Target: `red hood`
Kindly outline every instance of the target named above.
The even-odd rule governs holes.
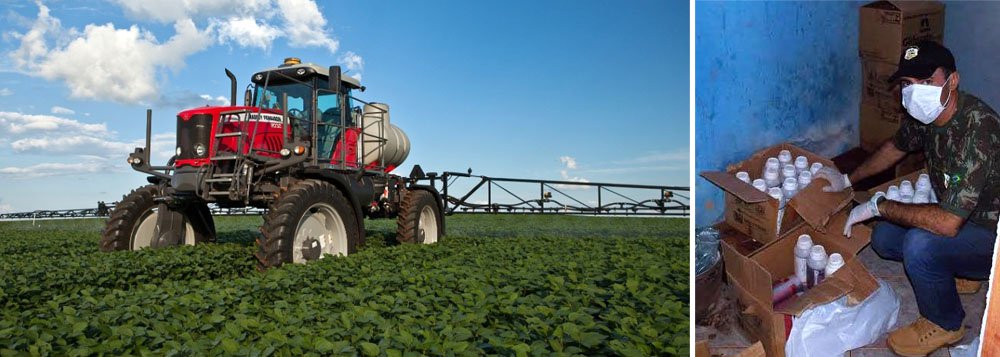
[[[272,114],[282,114],[281,110],[273,109],[262,109],[257,107],[247,106],[204,106],[206,107],[201,107],[189,109],[179,112],[178,116],[184,119],[189,119],[192,115],[199,114],[212,114],[213,117],[218,117],[220,113],[225,112],[248,110],[254,112],[260,112]]]

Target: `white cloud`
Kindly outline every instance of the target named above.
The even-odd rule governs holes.
[[[209,105],[213,104],[218,105],[230,105],[230,99],[223,96],[218,96],[213,98],[211,95],[206,94],[203,94],[198,97],[206,102],[205,103]]]
[[[364,67],[364,63],[363,58],[352,51],[349,51],[340,57],[339,61],[344,65],[349,72],[348,75],[352,76],[360,81]]]
[[[589,183],[590,181],[585,178],[570,174],[570,170],[575,170],[578,168],[576,159],[570,156],[561,156],[559,159],[563,166],[563,167],[560,171],[561,180],[566,181],[584,183]],[[558,184],[556,188],[563,189],[577,189],[584,190],[589,188],[589,186],[575,185],[568,185]]]
[[[559,158],[562,163],[564,164],[566,169],[577,169],[576,161],[575,158],[568,156],[563,156]]]
[[[112,0],[123,8],[129,17],[139,20],[151,20],[163,23],[170,23],[180,20],[237,14],[242,15],[256,13],[268,14],[273,7],[271,0],[188,0],[166,1],[134,0]]]
[[[53,106],[51,109],[51,113],[56,114],[65,114],[70,115],[75,114],[75,111],[71,109],[59,106]]]
[[[273,41],[283,33],[281,31],[265,22],[259,22],[255,17],[233,17],[225,19],[220,19],[212,18],[209,25],[210,31],[214,30],[216,37],[220,43],[234,42],[242,47],[246,47],[259,48],[265,50],[269,50]]]
[[[9,96],[13,94],[13,93],[14,92],[7,88],[4,88],[0,89],[0,96]]]
[[[175,34],[168,41],[160,43],[152,33],[133,25],[127,29],[119,29],[110,23],[102,25],[88,24],[80,35],[71,29],[68,33],[77,35],[65,45],[58,44],[50,50],[46,37],[51,31],[53,36],[63,35],[58,19],[50,17],[46,6],[39,4],[39,15],[30,31],[17,37],[21,40],[20,48],[10,54],[16,65],[27,74],[47,79],[64,81],[69,88],[72,97],[110,100],[125,103],[135,103],[153,98],[158,94],[156,73],[166,69],[182,69],[186,57],[211,45],[211,38],[207,33],[199,31],[191,20],[178,20],[174,25]]]
[[[339,41],[331,37],[325,29],[327,22],[313,0],[277,0],[279,10],[284,21],[284,33],[291,47],[324,47],[331,53],[335,53],[339,47]]]
[[[14,212],[13,208],[11,205],[7,204],[0,204],[0,213],[10,213]]]
[[[43,163],[30,166],[20,167],[4,167],[0,168],[0,177],[8,177],[20,179],[33,178],[59,175],[60,176],[84,173],[100,173],[112,170],[108,162],[99,160],[94,161],[73,163]]]
[[[0,112],[0,152],[7,152],[11,155],[32,155],[43,158],[48,162],[31,166],[21,167],[0,167],[0,175],[15,178],[37,177],[75,174],[81,172],[123,172],[130,169],[123,159],[136,148],[145,145],[144,138],[124,140],[117,137],[117,133],[108,130],[105,123],[89,123],[48,115],[35,115],[12,112]],[[165,163],[172,154],[176,141],[174,133],[163,133],[152,136],[151,142],[153,157],[157,164]],[[81,166],[81,162],[89,167],[99,167],[92,171]]]
[[[111,135],[104,123],[98,124],[84,123],[75,120],[46,115],[35,115],[12,112],[0,112],[0,138],[7,134],[13,134],[17,135],[41,132],[52,132],[57,131],[64,134],[77,133],[103,138]]]

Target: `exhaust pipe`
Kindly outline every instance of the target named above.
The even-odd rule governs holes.
[[[225,72],[227,76],[231,82],[231,106],[237,106],[237,101],[236,103],[237,95],[237,81],[233,73],[227,68]]]

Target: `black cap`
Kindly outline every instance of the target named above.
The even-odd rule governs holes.
[[[925,40],[909,46],[905,46],[898,63],[900,68],[887,80],[892,83],[901,77],[911,77],[920,79],[929,78],[939,66],[952,71],[956,70],[954,58],[951,52],[943,46],[933,41]]]

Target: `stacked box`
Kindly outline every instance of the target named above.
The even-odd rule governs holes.
[[[870,152],[874,151],[883,141],[891,137],[898,128],[900,122],[908,117],[903,110],[898,86],[894,83],[887,83],[886,80],[897,68],[899,57],[905,45],[921,40],[928,39],[943,43],[944,25],[944,5],[935,1],[877,1],[862,6],[859,11],[859,53],[862,63],[862,92],[859,127],[861,147]]]

